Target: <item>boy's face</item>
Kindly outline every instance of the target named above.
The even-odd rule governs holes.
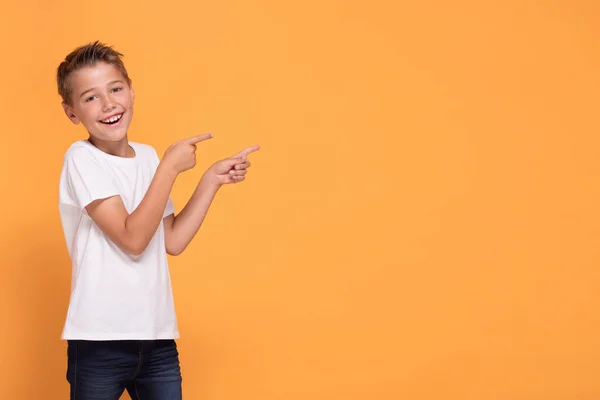
[[[74,124],[82,123],[92,137],[96,140],[114,142],[125,138],[133,115],[134,93],[124,77],[119,70],[110,64],[100,62],[93,66],[82,68],[76,71],[69,77],[72,89],[71,100],[72,105],[63,103],[64,112]]]

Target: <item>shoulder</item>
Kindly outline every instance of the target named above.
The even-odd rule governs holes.
[[[150,145],[148,144],[130,141],[129,144],[134,150],[138,151],[138,150],[143,152],[156,153],[155,149]]]
[[[93,145],[86,140],[81,140],[71,144],[66,151],[63,158],[64,162],[86,160],[92,160],[96,158],[96,155],[93,148],[92,149]]]
[[[144,158],[149,158],[154,159],[158,158],[158,155],[155,149],[151,145],[142,143],[134,142],[129,142],[129,145],[135,150],[136,154],[137,157]]]

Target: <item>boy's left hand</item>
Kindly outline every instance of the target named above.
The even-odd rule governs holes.
[[[251,153],[259,150],[260,146],[256,145],[246,149],[231,157],[219,161],[215,163],[205,172],[204,177],[216,186],[220,186],[224,184],[237,183],[243,181],[251,164],[247,159],[247,156]]]

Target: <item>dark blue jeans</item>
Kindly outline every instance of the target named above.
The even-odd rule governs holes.
[[[70,400],[118,400],[126,389],[133,400],[182,400],[181,375],[178,351],[174,340],[141,341],[137,340],[109,341],[91,341],[69,340],[67,349],[68,363],[66,378],[70,385]]]

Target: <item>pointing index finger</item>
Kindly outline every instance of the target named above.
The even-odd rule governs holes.
[[[186,142],[190,144],[194,144],[211,138],[213,137],[213,134],[209,133],[210,134],[205,134],[199,135],[186,139]]]
[[[240,157],[244,157],[251,153],[256,151],[260,149],[260,147],[259,145],[255,145],[245,149],[239,153],[234,156],[234,158]]]

